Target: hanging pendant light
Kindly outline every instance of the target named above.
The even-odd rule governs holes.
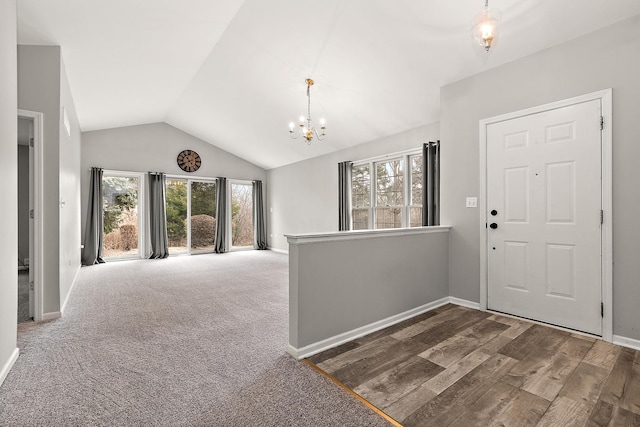
[[[312,79],[308,78],[304,81],[307,85],[307,92],[308,104],[307,117],[300,116],[299,121],[299,132],[294,132],[295,125],[292,121],[289,125],[289,129],[290,135],[293,139],[297,139],[301,135],[306,140],[309,145],[314,137],[321,141],[322,141],[325,136],[326,127],[324,118],[320,118],[320,133],[312,125],[310,109],[310,89],[314,82]]]
[[[475,16],[472,25],[472,34],[477,43],[488,53],[492,47],[496,44],[496,40],[498,36],[498,25],[501,14],[499,10],[489,8],[488,0],[485,0],[485,8]]]

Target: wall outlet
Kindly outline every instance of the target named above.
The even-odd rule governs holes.
[[[466,207],[469,208],[477,208],[477,197],[467,197],[466,200]]]

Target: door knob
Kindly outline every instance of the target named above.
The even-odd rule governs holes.
[[[496,211],[498,210],[491,210],[490,214],[493,216],[496,216],[498,212]]]
[[[491,229],[497,229],[498,227],[497,223],[491,223],[490,226]]]

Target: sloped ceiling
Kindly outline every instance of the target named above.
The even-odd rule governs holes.
[[[18,44],[60,45],[82,130],[87,131],[163,121],[266,169],[278,167],[439,121],[439,87],[479,72],[547,48],[640,13],[640,0],[490,0],[490,7],[502,10],[501,33],[494,51],[488,56],[472,43],[469,29],[473,16],[485,6],[483,0],[180,0],[18,0]],[[308,76],[316,80],[312,92],[311,117],[327,119],[327,139],[310,144],[289,138],[288,123],[307,113],[305,80]]]

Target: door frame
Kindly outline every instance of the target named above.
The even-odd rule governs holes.
[[[488,307],[488,285],[487,222],[487,127],[492,124],[594,100],[600,100],[604,125],[601,133],[602,209],[604,213],[603,222],[601,228],[601,268],[602,302],[604,306],[602,321],[602,339],[611,343],[613,336],[613,283],[612,224],[613,219],[612,210],[612,88],[604,90],[513,112],[480,120],[479,125],[480,191],[479,196],[480,266],[480,309],[486,311]]]
[[[33,125],[33,134],[34,142],[33,147],[29,149],[33,151],[33,168],[30,172],[33,182],[33,203],[32,208],[34,212],[34,216],[32,226],[33,229],[30,253],[29,268],[33,268],[34,295],[34,299],[33,303],[34,307],[34,322],[39,322],[43,320],[43,254],[42,237],[44,232],[43,209],[44,206],[42,190],[43,186],[43,172],[42,151],[44,123],[44,114],[40,112],[18,109],[17,114],[17,118],[24,118],[32,121]]]

